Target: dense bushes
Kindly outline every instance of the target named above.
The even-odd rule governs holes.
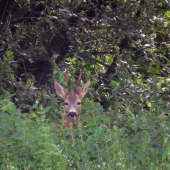
[[[151,2],[146,0],[139,1],[135,0],[131,1],[78,0],[74,1],[46,0],[27,1],[19,0],[1,0],[0,11],[0,126],[0,169],[103,169],[138,169],[170,169],[169,118],[170,98],[169,94],[170,86],[170,66],[169,53],[170,49],[169,18],[170,14],[168,1],[163,0]],[[83,102],[82,119],[77,130],[71,133],[76,137],[68,141],[64,139],[68,134],[64,128],[59,132],[51,127],[55,124],[60,124],[63,111],[63,102],[56,98],[53,85],[55,78],[66,88],[66,82],[62,74],[66,67],[74,85],[81,69],[83,73],[81,85],[90,78],[91,82],[89,90]]]
[[[108,115],[114,112],[113,111],[104,113],[100,105],[91,101],[86,99],[84,102],[82,117],[83,117],[78,129],[74,132],[76,137],[68,141],[63,138],[60,138],[60,135],[66,135],[64,130],[57,134],[57,130],[52,128],[53,124],[50,120],[45,117],[45,109],[36,113],[30,114],[21,114],[20,112],[10,100],[7,95],[6,98],[1,99],[0,104],[1,109],[0,130],[1,137],[0,138],[0,159],[1,169],[82,169],[146,169],[170,169],[169,157],[170,147],[169,142],[170,124],[167,117],[163,114],[151,113],[146,110],[136,116],[133,112],[136,106],[126,106],[126,110],[124,114],[118,114],[114,113],[114,125],[112,122],[111,116]],[[159,107],[156,111],[160,112]],[[166,110],[161,109],[163,113]]]

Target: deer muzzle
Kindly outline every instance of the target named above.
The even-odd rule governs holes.
[[[72,119],[76,119],[77,115],[76,112],[69,112],[68,116]]]

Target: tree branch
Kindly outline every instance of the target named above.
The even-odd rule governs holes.
[[[107,66],[105,67],[110,67],[110,65],[105,63],[101,61],[96,59],[97,58],[89,57],[89,56],[82,53],[79,53],[79,56],[80,54],[83,58],[87,58],[101,64],[102,65]]]

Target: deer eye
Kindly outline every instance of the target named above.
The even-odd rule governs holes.
[[[68,103],[65,103],[65,105],[68,105]]]
[[[81,105],[81,102],[78,102],[77,105]]]

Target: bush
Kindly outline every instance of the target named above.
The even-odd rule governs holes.
[[[169,132],[169,123],[164,115],[165,114],[152,115],[148,111],[142,112],[143,116],[135,116],[133,113],[133,107],[129,106],[126,107],[126,114],[118,118],[120,123],[120,121],[124,122],[124,126],[118,125],[111,126],[111,123],[109,119],[109,113],[104,113],[101,106],[97,103],[86,99],[82,111],[83,111],[82,116],[83,118],[77,129],[72,133],[76,135],[72,140],[65,140],[66,134],[64,129],[59,132],[55,129],[53,129],[53,123],[45,117],[44,112],[49,109],[42,110],[36,113],[25,114],[21,114],[19,109],[7,97],[0,101],[1,112],[0,127],[0,139],[1,143],[0,158],[1,169],[81,169],[130,169],[169,169],[170,165],[169,161],[170,157]],[[59,136],[63,133],[63,139]]]

